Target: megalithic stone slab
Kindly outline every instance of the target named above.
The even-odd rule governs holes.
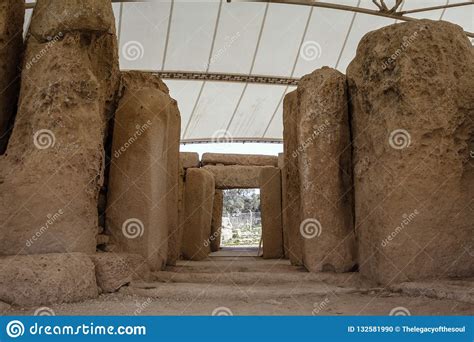
[[[268,259],[276,259],[284,257],[283,244],[283,236],[281,206],[281,173],[279,168],[275,167],[263,167],[260,173],[260,199],[262,226],[263,248],[263,258]]]
[[[0,70],[2,70],[2,76],[0,79],[0,154],[4,153],[7,145],[11,123],[15,113],[18,99],[20,82],[21,58],[23,50],[23,27],[25,11],[25,0],[3,0],[0,4]]]
[[[276,156],[266,155],[258,155],[236,154],[207,153],[204,153],[202,157],[202,165],[231,165],[254,166],[278,166],[278,159]]]
[[[210,242],[210,246],[211,252],[215,252],[220,249],[221,235],[222,220],[223,210],[223,190],[216,190],[214,196],[214,201],[212,215],[211,231]]]
[[[142,256],[137,254],[117,253],[97,253],[89,256],[94,264],[97,283],[102,292],[114,292],[118,290],[123,286],[129,284],[132,280],[145,281],[149,281],[151,274],[148,263],[146,261]]]
[[[174,266],[181,256],[181,251],[183,235],[184,225],[185,209],[184,211],[185,193],[185,174],[186,170],[184,166],[183,158],[180,159],[179,175],[178,184],[178,226],[175,230],[168,233],[168,256],[167,265]],[[180,153],[180,158],[182,154]]]
[[[354,161],[356,230],[359,236],[360,272],[365,276],[385,284],[401,281],[429,278],[473,276],[474,216],[473,199],[474,179],[473,146],[474,118],[474,49],[461,27],[447,22],[423,20],[388,26],[365,35],[359,44],[356,56],[347,69],[350,96],[352,100],[352,123],[354,139]]]
[[[281,203],[282,211],[282,220],[283,238],[284,254],[285,258],[289,258],[289,251],[288,230],[289,222],[287,222],[287,216],[284,211],[287,206],[287,197],[288,199],[287,190],[287,184],[286,186],[287,179],[285,163],[285,157],[284,153],[278,153],[278,166],[280,170],[281,174],[281,195],[282,205]]]
[[[297,90],[299,118],[297,139],[301,148],[297,152],[301,199],[301,216],[303,220],[300,227],[300,232],[303,238],[303,265],[311,272],[329,271],[336,272],[345,272],[351,270],[355,264],[356,251],[353,221],[353,198],[350,127],[347,101],[346,80],[343,74],[332,68],[325,67],[301,78]]]
[[[109,187],[108,191],[107,228],[112,235],[112,240],[118,247],[120,251],[141,254],[148,262],[152,270],[160,270],[166,263],[168,255],[168,234],[178,229],[178,197],[180,116],[176,101],[169,96],[167,87],[157,76],[139,72],[128,72],[123,74],[123,88],[115,119]]]
[[[201,260],[206,258],[210,252],[210,246],[209,241],[211,233],[212,212],[214,202],[215,184],[213,175],[204,168],[189,168],[186,173],[185,194],[185,215],[182,248],[183,259],[192,260]]]
[[[110,1],[62,1],[40,0],[34,10],[26,47],[18,112],[6,155],[0,168],[0,255],[66,252],[95,253],[98,227],[98,193],[103,183],[104,165],[104,140],[108,117],[110,116],[118,87],[119,78],[117,48],[112,8]],[[69,25],[78,10],[90,19]],[[100,21],[102,25],[94,26],[94,18]]]
[[[211,173],[215,180],[216,189],[226,189],[249,188],[258,188],[260,185],[260,171],[265,167],[261,166],[246,166],[236,165],[222,166],[209,165],[202,167]]]
[[[300,232],[301,214],[300,186],[298,166],[298,144],[297,139],[298,117],[299,115],[296,90],[285,96],[283,105],[284,145],[284,165],[285,171],[282,173],[285,175],[286,191],[285,207],[282,208],[283,221],[286,225],[285,230],[288,230],[288,256],[292,265],[303,265],[303,252],[302,237]]]
[[[194,152],[180,152],[179,157],[180,155],[180,160],[184,169],[195,167],[193,168],[199,168],[200,166],[199,154]]]
[[[24,255],[0,257],[0,300],[14,305],[25,306],[34,306],[58,303],[81,301],[98,297],[99,292],[97,287],[94,264],[88,256],[82,253],[52,253],[32,256]]]

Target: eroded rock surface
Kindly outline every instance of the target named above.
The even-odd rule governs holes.
[[[18,112],[6,155],[0,168],[0,218],[1,226],[0,255],[66,252],[82,252],[91,253],[95,251],[98,226],[97,206],[99,190],[103,183],[104,165],[104,139],[108,117],[110,116],[119,80],[117,46],[112,9],[109,1],[65,1],[39,0],[33,14],[30,33],[27,40]],[[70,22],[78,10],[89,20],[76,20],[74,26]],[[93,18],[100,18],[100,25],[96,24]]]
[[[353,208],[351,146],[347,100],[346,81],[345,76],[333,68],[324,67],[302,78],[296,91],[298,107],[298,131],[297,139],[300,147],[297,151],[297,155],[300,185],[302,222],[300,232],[303,238],[303,263],[308,270],[314,272],[326,271],[343,272],[351,270],[355,264],[355,239],[352,212]]]
[[[284,254],[283,247],[283,236],[281,208],[281,173],[279,168],[275,167],[263,167],[260,173],[260,197],[261,215],[262,227],[263,249],[263,258],[268,259],[275,259],[282,258]]]
[[[200,167],[199,153],[189,152],[180,152],[179,156],[180,158],[181,164],[184,169],[191,168],[193,167],[196,168]]]
[[[176,101],[169,96],[167,88],[159,78],[150,74],[138,72],[126,72],[123,76],[123,87],[117,109],[115,119],[109,187],[108,191],[107,228],[111,233],[113,241],[121,252],[141,254],[148,262],[152,270],[158,270],[165,266],[168,255],[168,235],[178,230],[179,159],[180,116]]]
[[[221,237],[222,220],[223,208],[223,190],[216,190],[214,196],[214,202],[213,206],[211,227],[210,246],[211,252],[216,252],[220,249]]]
[[[186,170],[183,166],[184,162],[182,158],[180,158],[179,174],[178,183],[178,225],[177,229],[172,232],[168,232],[168,254],[167,265],[174,266],[181,256],[181,252],[183,236],[185,217],[185,178]]]
[[[207,257],[210,252],[210,238],[211,232],[212,212],[214,201],[215,185],[213,175],[204,168],[192,168],[187,170],[185,188],[185,211],[184,228],[182,246],[182,253],[184,258],[188,260],[201,260]]]
[[[293,265],[303,265],[303,252],[302,237],[300,232],[301,216],[301,203],[300,186],[297,155],[298,149],[297,134],[299,111],[298,113],[297,95],[295,90],[285,96],[283,105],[284,145],[284,171],[281,173],[285,176],[286,192],[284,193],[285,199],[282,201],[286,204],[282,209],[283,221],[285,224],[284,230],[287,231],[288,241],[288,257]]]
[[[3,0],[0,4],[0,69],[2,73],[0,80],[0,154],[4,153],[8,141],[10,125],[16,111],[20,83],[21,63],[21,57],[23,49],[23,26],[25,10],[25,2],[22,0]]]
[[[79,301],[98,297],[98,291],[93,263],[87,255],[80,253],[66,253],[54,254],[30,255],[0,257],[0,300],[13,305],[30,306]]]
[[[474,243],[474,216],[472,193],[474,188],[473,149],[474,115],[474,51],[469,40],[459,26],[445,22],[423,20],[393,25],[366,34],[360,42],[355,58],[348,67],[347,75],[352,103],[352,123],[354,138],[354,163],[356,228],[359,237],[360,271],[363,275],[383,283],[429,278],[450,277],[465,277],[474,275],[473,249]]]
[[[116,292],[119,288],[128,284],[133,280],[146,281],[150,279],[151,275],[147,261],[142,256],[137,254],[117,253],[97,253],[89,256],[95,265],[95,271],[98,287],[104,292]]]
[[[257,155],[235,154],[208,153],[207,153],[203,153],[202,160],[203,165],[231,165],[254,166],[278,166],[278,159],[276,156],[266,155]]]
[[[287,216],[285,213],[288,204],[287,203],[288,198],[287,191],[287,177],[286,173],[287,171],[285,165],[285,153],[278,153],[278,166],[280,170],[281,174],[281,204],[282,214],[281,212],[282,222],[283,238],[284,254],[285,258],[289,258],[289,251],[288,230],[289,222],[287,222]]]
[[[259,166],[248,166],[234,165],[224,166],[209,165],[202,167],[211,173],[215,180],[216,188],[221,189],[251,188],[257,188],[261,185],[259,179],[261,170],[265,167]]]

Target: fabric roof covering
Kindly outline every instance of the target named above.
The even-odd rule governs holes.
[[[158,1],[136,2],[115,0],[113,6],[115,14],[119,39],[121,68],[154,72],[170,72],[172,79],[163,79],[170,89],[171,96],[177,100],[182,117],[182,142],[213,142],[248,141],[281,142],[283,130],[282,115],[283,95],[295,89],[294,80],[322,66],[334,67],[344,73],[355,54],[358,43],[365,33],[395,23],[396,19],[342,10],[302,5],[261,2],[230,2],[216,0],[196,1]],[[461,26],[468,32],[474,32],[474,6],[467,5],[405,14],[409,17],[451,21]],[[406,11],[426,7],[450,5],[467,2],[460,0],[404,0],[398,10]],[[326,3],[378,10],[377,6],[370,0],[334,0]],[[246,76],[266,76],[275,78],[250,79]],[[385,0],[387,6],[392,6],[396,0]],[[32,9],[27,9],[27,23]],[[176,79],[189,78],[189,73],[197,73],[190,79]],[[205,74],[215,74],[215,79],[210,78]]]

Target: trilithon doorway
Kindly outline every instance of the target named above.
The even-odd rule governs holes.
[[[223,190],[223,201],[222,218],[220,239],[220,250],[212,254],[214,256],[262,256],[262,227],[260,197],[260,188],[253,189],[233,189]]]

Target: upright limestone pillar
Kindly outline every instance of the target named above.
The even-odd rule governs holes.
[[[276,259],[284,257],[283,242],[283,238],[281,200],[281,173],[279,168],[275,167],[262,167],[260,174],[260,196],[261,214],[262,226],[263,248],[263,258],[268,259]]]
[[[281,174],[281,194],[282,222],[283,238],[284,254],[285,258],[289,259],[289,254],[288,227],[290,223],[286,220],[288,219],[286,212],[288,196],[287,193],[287,173],[286,175],[287,170],[285,166],[285,153],[278,153],[278,166],[280,170]]]
[[[213,206],[214,202],[215,184],[213,175],[205,169],[201,168],[191,168],[186,171],[185,194],[185,211],[184,228],[182,246],[182,254],[184,259],[191,260],[201,260],[206,258],[210,252],[210,242]]]
[[[116,244],[120,251],[141,254],[148,262],[152,269],[159,270],[165,265],[168,255],[168,233],[178,228],[180,116],[176,101],[169,96],[167,87],[157,76],[139,72],[128,72],[123,74],[123,86],[115,117],[110,175],[106,216],[107,220],[107,230],[112,234],[112,242]]]
[[[299,116],[296,90],[285,96],[283,105],[284,145],[284,169],[283,174],[285,178],[286,190],[284,194],[285,198],[283,201],[285,205],[282,209],[283,221],[285,225],[284,231],[287,231],[288,241],[288,254],[291,264],[296,265],[302,265],[303,256],[302,237],[300,232],[301,216],[300,184],[298,166],[298,144],[297,140],[298,116]]]
[[[356,57],[348,67],[347,74],[352,105],[352,124],[354,136],[354,163],[356,228],[359,236],[360,272],[365,276],[385,284],[401,281],[429,278],[438,279],[442,277],[468,277],[474,275],[474,209],[473,205],[474,171],[473,155],[474,123],[474,49],[461,27],[447,22],[423,20],[392,25],[366,34],[359,44]]]
[[[23,28],[25,9],[25,0],[3,0],[0,4],[0,70],[2,70],[2,76],[0,79],[0,154],[4,154],[10,132],[10,128],[16,109],[18,99],[21,71],[21,58],[23,50]]]
[[[38,0],[33,15],[26,45],[18,112],[6,156],[0,163],[0,255],[66,252],[95,252],[98,226],[98,215],[97,206],[99,190],[103,183],[104,163],[104,140],[108,117],[110,116],[119,80],[117,46],[114,17],[110,1],[102,0],[66,1]]]
[[[314,272],[326,271],[343,272],[351,270],[355,264],[355,237],[353,223],[353,198],[351,152],[351,143],[347,101],[346,80],[344,75],[334,69],[325,67],[301,78],[297,89],[298,105],[298,129],[297,138],[300,147],[297,152],[301,201],[301,219],[300,232],[303,239],[303,263],[308,270]]]
[[[214,201],[212,214],[211,233],[210,242],[210,246],[211,252],[215,252],[219,251],[220,247],[221,237],[222,219],[223,211],[223,190],[216,190],[214,196]]]

